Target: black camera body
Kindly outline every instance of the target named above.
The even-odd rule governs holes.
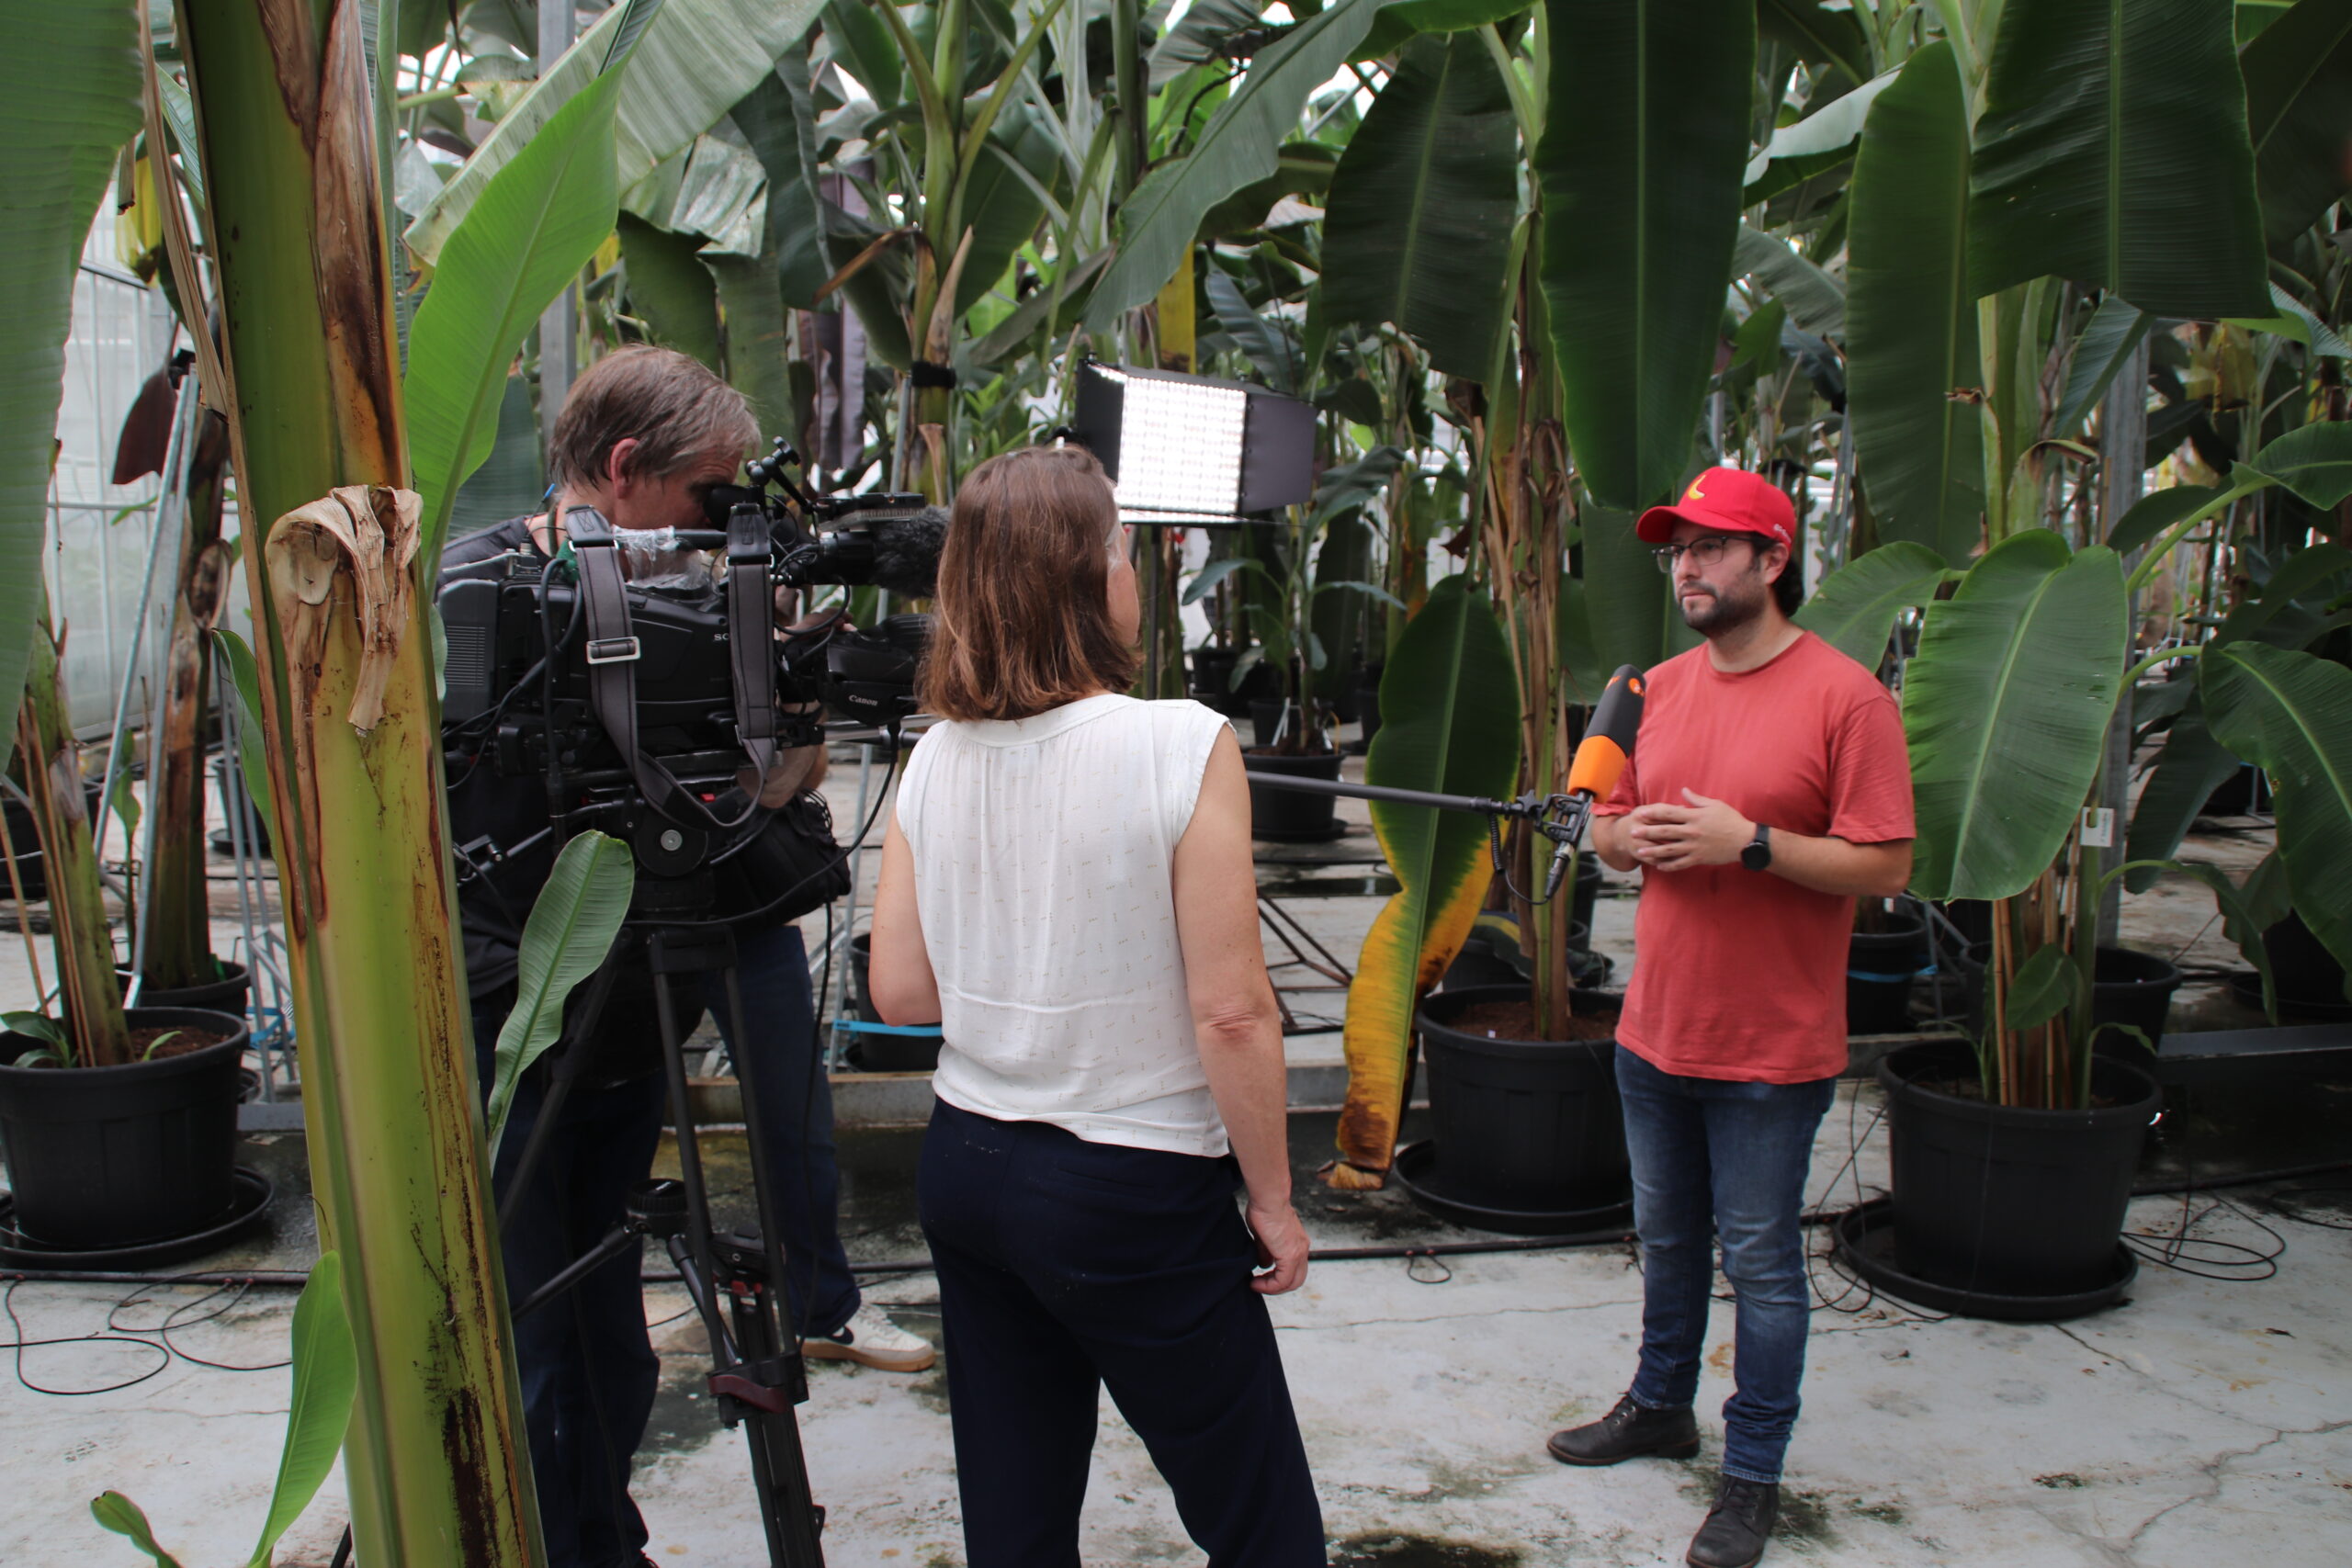
[[[776,585],[874,584],[905,595],[931,593],[946,518],[917,495],[811,497],[783,474],[793,457],[780,441],[774,457],[749,465],[754,486],[715,486],[705,505],[719,527],[619,535],[588,508],[568,514],[576,548],[550,559],[514,551],[447,575],[436,599],[446,637],[444,725],[454,764],[543,780],[566,832],[594,827],[636,840],[648,870],[694,864],[735,822],[757,827],[736,777],[748,760],[747,713],[766,710],[766,688],[782,709],[767,744],[785,750],[824,740],[820,706],[854,724],[890,731],[915,710],[914,676],[928,638],[929,616],[902,614],[865,631],[837,621],[775,639],[768,604]],[[616,539],[662,550],[712,550],[712,573],[618,581]],[[747,629],[769,647],[740,661],[736,640]],[[601,613],[583,572],[592,565],[605,574]],[[625,670],[628,700],[616,705],[615,674]]]

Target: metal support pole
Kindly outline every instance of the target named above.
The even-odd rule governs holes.
[[[859,835],[849,850],[850,887],[834,933],[841,963],[837,968],[841,994],[845,1003],[851,990],[850,953],[860,899],[860,880],[864,851],[864,832],[868,810],[875,753],[871,741],[860,745],[859,784],[853,822]],[[842,1050],[838,1030],[829,1031],[824,1051],[828,1071],[840,1066]],[[820,997],[816,999],[822,1019],[826,998]]]
[[[2143,494],[2146,453],[2146,403],[2151,349],[2144,336],[2118,373],[2102,404],[2099,514],[2104,536]],[[2117,837],[2112,848],[2098,859],[2120,865],[2122,860],[2122,825],[2127,808],[2133,727],[2133,694],[2128,687],[2120,693],[2109,732],[2101,781],[2100,806],[2113,812]],[[2099,942],[2112,944],[2117,941],[2122,887],[2120,881],[2107,886],[2099,897],[2098,927]],[[2127,604],[2127,647],[2118,652],[2129,664],[2134,653],[2131,639],[2138,622],[2138,595],[2132,593]],[[2137,550],[2123,564],[2127,575],[2139,563]],[[2086,875],[2094,860],[2086,858]]]
[[[577,284],[575,278],[543,313],[539,323],[540,421],[543,446],[551,441],[553,427],[577,373]],[[537,8],[538,64],[542,77],[576,39],[578,19],[574,0],[543,0]]]

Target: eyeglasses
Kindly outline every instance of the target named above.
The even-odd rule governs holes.
[[[1651,552],[1661,572],[1671,575],[1675,570],[1681,558],[1687,551],[1702,568],[1710,568],[1721,561],[1727,547],[1736,542],[1747,543],[1758,552],[1770,547],[1770,542],[1758,536],[1715,535],[1703,536],[1686,544],[1670,544],[1655,549]]]

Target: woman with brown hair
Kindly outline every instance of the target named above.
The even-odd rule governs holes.
[[[971,1568],[1072,1566],[1102,1383],[1170,1482],[1184,1526],[1216,1568],[1293,1568],[1325,1561],[1320,1516],[1263,1297],[1303,1283],[1308,1244],[1291,1205],[1280,1026],[1258,932],[1246,779],[1237,741],[1219,716],[1191,701],[1145,703],[1122,694],[1136,666],[1137,592],[1109,483],[1083,450],[1061,446],[1007,453],[975,468],[958,494],[940,565],[935,630],[921,683],[925,707],[940,716],[909,763],[888,834],[871,938],[871,992],[889,1022],[941,1022],[944,1035],[920,1177],[920,1210],[938,1273],[966,1542]]]

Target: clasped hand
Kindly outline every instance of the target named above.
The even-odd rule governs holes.
[[[1724,802],[1704,796],[1686,788],[1681,792],[1690,805],[1654,804],[1640,806],[1626,815],[1627,835],[1634,860],[1645,868],[1668,872],[1737,863],[1743,849],[1754,837],[1756,825]]]

